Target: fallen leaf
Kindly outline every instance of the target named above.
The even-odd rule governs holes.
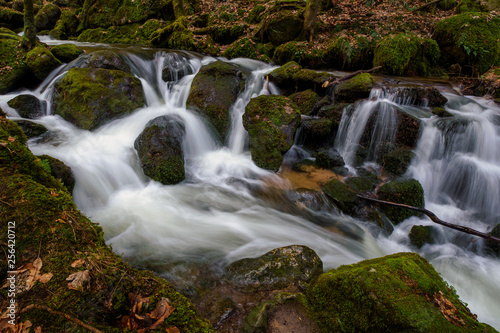
[[[34,333],[42,333],[42,328],[43,327],[39,326],[34,329]]]
[[[16,139],[17,138],[13,137],[9,136],[7,140],[10,142],[14,142]]]
[[[44,284],[50,281],[53,276],[53,273],[48,273],[44,274],[38,277],[38,281],[39,281],[43,284]]]
[[[18,331],[16,332],[23,333],[29,333],[29,329],[32,325],[32,323],[28,320],[27,319],[24,323],[20,323],[19,326]]]
[[[83,290],[83,286],[84,282],[86,282],[90,281],[90,274],[89,270],[84,270],[86,271],[80,271],[70,274],[66,280],[66,281],[70,281],[72,282],[68,283],[68,288],[74,290]]]
[[[171,327],[166,328],[166,332],[169,333],[180,333],[180,331],[177,327],[173,326],[169,326]]]
[[[51,194],[53,197],[57,197],[59,195],[53,190],[51,190]]]
[[[71,267],[76,268],[77,268],[81,266],[85,263],[85,260],[83,259],[78,259],[74,261],[71,265]]]
[[[452,302],[445,298],[444,298],[443,294],[440,290],[439,292],[434,294],[432,302],[437,306],[439,310],[448,321],[453,324],[457,326],[464,326],[465,322],[459,317],[459,313],[457,309]]]
[[[5,142],[0,142],[0,146],[6,147],[7,145],[7,143]]]
[[[160,326],[163,322],[175,309],[172,305],[171,307],[170,301],[166,298],[162,298],[157,304],[155,309],[148,315],[152,319],[157,319],[157,320],[154,324],[150,326],[150,329],[155,329]]]

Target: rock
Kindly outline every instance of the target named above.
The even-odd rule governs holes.
[[[333,92],[336,103],[354,103],[355,101],[369,97],[371,90],[373,86],[373,77],[368,73],[363,73],[355,76],[345,81],[341,82],[334,87]]]
[[[17,95],[14,99],[9,100],[7,104],[18,112],[21,117],[31,119],[36,119],[40,117],[45,116],[46,112],[47,106],[45,101],[41,101],[36,97],[32,95],[27,94]]]
[[[62,64],[59,60],[55,58],[53,54],[44,46],[37,46],[27,53],[25,60],[28,67],[35,77],[41,81],[43,81],[51,72]]]
[[[323,274],[310,285],[307,292],[307,299],[316,318],[322,325],[323,332],[465,332],[471,331],[494,332],[494,329],[485,324],[479,323],[476,318],[428,262],[416,253],[398,253],[384,257],[362,261],[352,265],[344,265]]]
[[[64,40],[71,36],[76,36],[76,32],[78,25],[78,18],[75,14],[75,11],[71,9],[64,9],[61,11],[61,15],[59,19],[52,30],[49,32],[49,36],[55,39]]]
[[[413,225],[410,232],[409,237],[411,244],[419,248],[426,244],[431,244],[435,242],[432,233],[432,226]]]
[[[382,165],[385,171],[395,175],[403,175],[406,171],[411,163],[411,162],[415,155],[412,150],[403,147],[399,147],[389,151],[388,153],[382,156]]]
[[[308,309],[307,300],[303,294],[299,294],[279,293],[270,300],[262,303],[255,307],[245,318],[242,325],[242,333],[272,332],[290,332],[319,333],[320,329],[318,323],[314,320],[312,315]]]
[[[188,58],[183,57],[176,53],[169,53],[165,55],[166,58],[164,62],[164,66],[162,70],[162,77],[163,81],[168,82],[175,82],[181,79],[187,75],[193,74]]]
[[[165,27],[158,29],[151,34],[149,38],[149,45],[153,47],[158,47],[175,49],[192,50],[197,50],[194,41],[193,37],[193,33],[187,28],[189,24],[186,17],[182,17]]]
[[[32,138],[37,137],[47,132],[49,130],[42,125],[29,121],[19,121],[21,120],[17,121],[16,122],[22,130],[26,136],[28,138]]]
[[[485,240],[485,245],[486,251],[498,257],[500,257],[500,243],[490,240]],[[498,238],[500,238],[500,223],[494,227],[492,231],[488,233],[491,236]]]
[[[282,89],[288,90],[295,89],[296,84],[295,75],[303,68],[297,63],[293,61],[288,63],[272,71],[269,75],[269,80],[275,84]]]
[[[312,146],[316,146],[321,145],[331,137],[332,129],[332,121],[328,119],[320,118],[309,118],[303,120],[300,127],[300,142],[305,145]]]
[[[351,70],[353,71],[361,69],[369,69],[373,67],[374,47],[373,42],[369,40],[366,36],[360,36],[356,37],[352,40],[344,36],[336,38],[328,44],[325,53],[325,58],[328,64],[334,68],[344,70]]]
[[[306,52],[305,50],[309,49],[309,45],[307,42],[299,41],[291,41],[280,45],[275,49],[272,57],[275,63],[280,64],[284,64],[291,61],[294,61],[301,65],[305,67],[311,68],[315,68],[325,64],[320,59],[324,59],[323,51],[318,49],[314,49]]]
[[[35,25],[38,31],[49,30],[53,28],[59,19],[61,15],[61,11],[58,6],[51,3],[48,3],[42,7],[35,16]]]
[[[320,95],[324,95],[326,93],[326,89],[322,86],[325,82],[333,79],[333,75],[327,72],[320,72],[313,70],[303,69],[299,71],[294,75],[294,79],[296,82],[296,86],[298,91],[304,90],[311,89]]]
[[[0,36],[0,75],[2,79],[0,81],[0,95],[19,87],[26,82],[30,74],[30,71],[24,60],[26,54],[25,53],[20,45],[21,38],[8,33],[5,28]]]
[[[272,250],[257,258],[245,258],[232,263],[225,270],[224,277],[234,288],[243,292],[249,293],[282,289],[286,288],[291,285],[295,285],[304,290],[309,282],[323,272],[323,266],[322,262],[316,253],[308,247],[299,245],[291,245]]]
[[[186,107],[195,111],[206,117],[208,121],[212,124],[222,139],[224,140],[229,130],[231,117],[228,109],[234,104],[241,90],[241,86],[244,80],[238,66],[221,61],[217,61],[210,64],[203,66],[194,78],[188,98],[186,103]]]
[[[326,90],[322,86],[325,81],[332,79],[333,75],[329,73],[303,69],[298,63],[291,61],[269,73],[269,79],[285,92],[290,91],[294,92],[298,90],[299,91],[310,89],[320,94],[324,94]]]
[[[332,148],[328,149],[323,149],[319,151],[316,155],[316,159],[315,163],[318,167],[328,169],[333,169],[336,167],[340,167],[345,165],[344,159],[336,149]]]
[[[166,185],[177,184],[185,179],[184,158],[182,147],[182,143],[185,136],[185,128],[181,118],[177,116],[160,116],[148,122],[144,130],[135,141],[134,146],[138,153],[144,173],[149,177]]]
[[[433,87],[409,86],[405,86],[403,87],[399,86],[397,87],[386,87],[385,90],[387,94],[393,94],[395,101],[401,104],[408,105],[412,105],[420,107],[443,107],[448,100],[448,99],[441,94],[439,90]]]
[[[11,29],[15,29],[22,28],[24,24],[24,16],[21,9],[21,11],[20,11],[5,7],[0,7],[0,25]]]
[[[345,178],[345,183],[356,191],[361,192],[373,192],[378,184],[378,181],[374,181],[371,177],[360,176],[358,177],[350,177],[346,179]]]
[[[77,63],[77,67],[82,68],[87,68],[117,70],[125,72],[130,74],[131,72],[130,68],[120,56],[120,55],[115,52],[108,50],[100,50],[81,56]]]
[[[300,113],[298,108],[288,97],[273,95],[262,95],[251,100],[246,107],[243,117],[243,124],[249,135],[249,142],[252,159],[256,165],[262,168],[275,171],[278,170],[283,160],[283,155],[292,147],[294,134],[300,122]]]
[[[317,93],[310,89],[304,91],[298,92],[291,95],[289,97],[299,108],[302,115],[308,115],[314,112],[315,107],[320,99]]]
[[[411,75],[428,76],[432,75],[435,67],[440,56],[440,49],[436,41],[429,39],[425,39],[413,34],[402,33],[395,35],[389,35],[381,40],[375,49],[373,66],[383,66],[382,70],[391,75]]]
[[[113,26],[106,28],[97,28],[84,30],[80,35],[79,33],[77,40],[81,42],[118,43],[133,44],[148,45],[150,42],[150,38],[153,33],[166,27],[169,23],[155,19],[151,19],[142,24],[135,23],[119,26]]]
[[[491,10],[489,10],[487,5],[481,1],[475,0],[461,0],[458,4],[455,10],[456,14],[460,14],[470,12],[488,12]]]
[[[348,214],[354,213],[359,200],[355,191],[351,187],[344,183],[336,179],[332,179],[325,184],[323,188],[324,192],[330,197],[338,208],[342,211]]]
[[[325,106],[321,108],[318,112],[318,116],[324,118],[328,119],[332,121],[332,128],[334,133],[336,133],[338,129],[341,122],[342,116],[345,108],[349,107],[352,104],[346,103],[340,103],[338,104],[334,104]]]
[[[143,106],[145,101],[141,83],[139,79],[123,71],[98,68],[71,68],[64,78],[55,84],[52,109],[54,113],[59,115],[68,121],[83,129],[92,130],[109,121],[129,113]]]
[[[415,179],[396,179],[380,187],[377,193],[380,200],[398,203],[412,206],[420,208],[425,208],[424,197],[424,191],[420,183]],[[390,218],[393,224],[397,224],[412,216],[422,215],[410,209],[396,207],[388,205],[381,205],[381,211]]]
[[[294,12],[286,11],[280,11],[274,14],[268,15],[264,20],[261,27],[257,33],[257,35],[261,42],[265,43],[270,42],[274,45],[277,46],[296,39],[302,31],[303,24],[303,20],[298,17]]]
[[[491,16],[486,13],[463,13],[442,20],[436,23],[433,37],[437,42],[441,50],[441,63],[445,66],[449,66],[458,63],[464,70],[463,72],[470,73],[474,72],[480,74],[485,72],[495,65],[500,65],[500,41],[497,39],[500,34],[500,18],[496,16]]]
[[[50,169],[50,174],[55,178],[62,182],[66,187],[71,194],[73,190],[75,185],[75,179],[72,173],[71,168],[58,159],[48,155],[37,156],[42,160],[43,164],[45,160],[48,164]]]
[[[248,26],[244,24],[233,24],[229,25],[226,24],[217,26],[216,25],[209,27],[209,36],[217,43],[223,45],[227,45],[235,42],[238,38],[244,34]]]
[[[244,37],[234,42],[223,52],[223,56],[229,59],[237,58],[242,57],[253,59],[259,59],[257,53],[258,49],[256,44],[254,43],[252,39]]]
[[[51,50],[52,54],[59,60],[64,63],[68,63],[76,59],[84,52],[73,44],[60,44],[52,47]]]

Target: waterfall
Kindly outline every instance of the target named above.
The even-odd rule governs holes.
[[[277,247],[298,244],[309,246],[317,252],[327,269],[399,251],[416,251],[409,246],[408,232],[414,224],[432,225],[428,219],[413,217],[397,225],[391,236],[377,235],[375,239],[360,221],[328,211],[321,212],[333,224],[352,231],[347,233],[334,233],[301,216],[289,214],[276,209],[258,194],[278,188],[287,190],[287,183],[277,175],[259,168],[252,162],[247,143],[248,137],[241,120],[247,103],[256,95],[280,93],[265,77],[274,67],[257,61],[246,59],[230,60],[246,73],[246,86],[231,109],[232,122],[228,141],[221,145],[200,116],[185,107],[192,81],[202,66],[218,59],[188,53],[122,49],[120,53],[142,83],[146,98],[146,105],[123,118],[115,120],[93,131],[80,130],[53,113],[34,121],[45,126],[51,133],[49,138],[29,140],[29,147],[37,155],[46,154],[56,157],[72,168],[76,181],[73,197],[79,208],[103,227],[107,242],[131,264],[150,268],[165,275],[172,267],[189,263],[211,265],[259,255]],[[421,107],[412,106],[411,98],[397,93],[393,90],[374,88],[369,99],[345,108],[334,145],[349,165],[354,167],[359,149],[365,149],[365,162],[376,162],[381,143],[394,143],[399,111],[421,118],[422,132],[415,151],[416,156],[406,174],[421,181],[425,191],[426,208],[433,211],[442,219],[486,231],[489,224],[498,223],[500,195],[500,108],[490,101],[450,95],[446,108],[455,117],[437,118]],[[483,255],[481,242],[435,225],[440,237],[439,243],[425,246],[417,252],[426,257],[459,294],[481,321],[500,328],[497,310],[500,306],[500,261]],[[186,180],[176,185],[165,186],[149,179],[142,172],[133,143],[151,119],[170,113],[181,118],[186,129],[184,145]],[[65,74],[72,63],[55,70],[35,91],[23,91],[0,96],[0,106],[15,120],[20,116],[6,104],[10,99],[21,93],[32,94],[50,103],[53,83]],[[373,129],[366,135],[367,124]],[[101,47],[84,44],[86,48]],[[301,156],[307,152],[293,151]]]

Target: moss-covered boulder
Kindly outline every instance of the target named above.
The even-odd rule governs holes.
[[[325,118],[331,120],[334,127],[335,133],[340,124],[344,110],[345,108],[349,107],[350,103],[335,103],[337,104],[332,104],[324,106],[319,110],[317,115],[320,117]]]
[[[333,148],[328,149],[323,149],[319,151],[316,155],[315,163],[318,167],[328,169],[333,169],[336,167],[340,167],[346,165],[343,158],[338,151]]]
[[[22,94],[8,101],[8,105],[15,110],[16,110],[21,117],[31,119],[35,119],[41,117],[45,115],[47,106],[45,101],[41,101],[33,95],[26,94]]]
[[[299,332],[316,333],[320,332],[320,327],[314,319],[308,305],[305,295],[300,293],[295,294],[289,293],[279,293],[270,300],[263,302],[254,308],[245,318],[242,325],[241,332],[246,333],[269,332],[280,332],[285,327],[286,331]]]
[[[456,7],[456,11],[455,9],[456,14],[460,14],[470,12],[489,12],[489,9],[486,3],[482,1],[478,0],[461,0]]]
[[[191,50],[196,51],[198,49],[195,44],[193,37],[193,33],[187,29],[188,23],[186,17],[182,17],[165,27],[155,31],[150,35],[149,40],[149,45],[153,47],[168,48],[176,49]]]
[[[249,142],[252,159],[256,165],[262,168],[277,171],[280,167],[283,160],[283,156],[291,147],[293,143],[293,138],[301,119],[298,107],[288,98],[283,96],[269,95],[264,95],[251,99],[246,108],[243,117],[243,124],[249,135]]]
[[[297,62],[292,61],[287,63],[272,71],[269,75],[269,80],[276,84],[276,85],[282,89],[290,90],[295,88],[296,84],[295,75],[303,68]]]
[[[26,139],[19,127],[5,118],[0,118],[0,141],[6,145],[0,151],[0,186],[2,197],[0,204],[0,230],[5,236],[15,223],[16,239],[16,267],[26,267],[27,271],[16,276],[16,304],[24,304],[22,313],[17,314],[16,323],[31,322],[34,327],[41,327],[48,332],[74,332],[85,330],[82,322],[102,332],[123,331],[124,323],[165,332],[167,328],[184,332],[213,332],[210,324],[197,313],[193,305],[175,290],[171,284],[150,272],[134,270],[120,259],[105,243],[101,227],[93,223],[78,210],[71,197],[62,184],[48,173],[40,159],[35,157],[25,145]],[[167,304],[175,309],[152,327],[159,317],[151,314],[155,308],[164,309]],[[71,284],[72,290],[68,285],[70,275],[83,278]],[[0,265],[7,268],[7,258],[1,258]],[[3,269],[2,279],[9,277]],[[46,243],[51,246],[39,246]]]
[[[134,23],[125,25],[106,27],[108,28],[100,28],[86,29],[78,36],[77,40],[81,42],[95,42],[108,43],[112,44],[116,43],[135,44],[146,45],[150,44],[151,37],[156,31],[160,31],[168,25],[168,23],[157,19],[151,19],[143,23]],[[163,47],[168,47],[168,38],[164,40],[165,46]]]
[[[356,207],[359,203],[358,199],[357,194],[351,187],[344,183],[336,179],[332,179],[325,184],[323,188],[324,191],[333,201],[338,208],[345,213],[350,214],[354,213]]]
[[[496,332],[489,326],[478,322],[476,318],[458,298],[429,263],[425,259],[414,253],[400,253],[365,261],[331,270],[321,275],[309,288],[307,294],[308,302],[315,313],[323,332],[397,332]]]
[[[80,56],[83,52],[82,50],[77,47],[73,44],[60,44],[52,47],[50,50],[55,57],[62,62],[67,63],[68,63],[74,60]]]
[[[214,41],[222,45],[227,45],[232,43],[236,41],[240,37],[244,34],[248,26],[244,24],[233,24],[229,25],[225,24],[226,25],[214,25],[209,28],[209,34]]]
[[[221,61],[217,61],[202,67],[196,75],[192,83],[190,92],[185,106],[203,115],[215,129],[221,138],[224,140],[229,130],[231,117],[228,109],[234,104],[242,88],[244,81],[242,73],[237,65]]]
[[[356,176],[358,177],[350,177],[346,179],[345,178],[345,183],[358,192],[371,192],[375,189],[378,184],[378,180],[375,178],[375,182],[372,177],[360,176]]]
[[[233,43],[223,52],[223,56],[229,59],[237,58],[242,57],[253,59],[259,59],[258,54],[258,50],[256,44],[249,38],[241,38]]]
[[[59,19],[56,23],[53,29],[49,32],[49,36],[55,39],[63,40],[67,39],[72,36],[76,36],[76,33],[78,25],[78,17],[77,17],[74,9],[63,9]]]
[[[487,252],[498,257],[500,257],[500,243],[490,240],[485,240],[485,247]],[[489,235],[498,238],[500,238],[500,223],[498,224],[496,224],[496,225],[490,233],[489,231]]]
[[[375,50],[373,66],[383,66],[382,70],[391,75],[412,75],[427,76],[432,75],[440,57],[440,49],[436,41],[419,37],[413,34],[404,34],[391,35],[384,38],[380,41]]]
[[[453,114],[446,110],[445,108],[441,107],[433,107],[431,112],[439,117],[443,118],[448,117],[453,117]]]
[[[345,70],[351,70],[368,69],[372,67],[374,55],[374,47],[373,42],[365,36],[350,37],[348,36],[341,36],[328,43],[325,53],[325,58],[328,64],[334,68]]]
[[[55,25],[59,19],[61,15],[61,11],[59,7],[52,3],[47,3],[41,8],[35,16],[35,25],[38,31],[47,30],[51,30]]]
[[[325,94],[325,90],[322,86],[325,81],[333,79],[333,75],[326,72],[320,72],[312,70],[303,69],[296,61],[291,61],[269,73],[269,79],[279,87],[284,90],[284,93],[288,95],[296,92],[310,89],[315,92],[321,95]]]
[[[296,39],[301,33],[303,25],[303,20],[299,18],[297,14],[289,11],[283,10],[266,16],[261,25],[261,26],[256,35],[263,43],[271,42],[273,45],[277,46]]]
[[[135,141],[134,146],[137,151],[144,173],[149,177],[166,185],[177,184],[185,179],[184,158],[182,147],[185,135],[185,128],[181,118],[176,116],[169,116],[158,117],[148,122],[144,130]]]
[[[9,8],[8,7],[0,6],[0,24],[2,27],[6,27],[10,29],[17,29],[23,27],[24,23],[24,16],[22,12],[20,11]]]
[[[390,87],[386,88],[387,92],[394,95],[395,101],[401,104],[408,105],[412,105],[422,107],[443,107],[446,102],[448,101],[447,98],[442,95],[439,90],[434,87],[409,86]]]
[[[109,50],[99,50],[84,55],[80,58],[77,64],[77,67],[82,68],[105,69],[122,71],[129,74],[131,73],[130,67],[128,65],[122,58],[119,54],[113,51]]]
[[[377,193],[380,200],[382,200],[416,207],[421,208],[425,208],[424,195],[424,191],[420,183],[415,179],[396,179],[380,187]],[[420,214],[415,211],[409,209],[396,207],[394,206],[382,204],[380,210],[395,224],[397,224],[412,216],[417,216]]]
[[[123,71],[98,68],[71,68],[64,78],[55,84],[52,106],[53,112],[61,116],[68,121],[83,129],[92,130],[109,121],[129,113],[143,106],[145,101],[141,83],[139,79]]]
[[[279,45],[275,50],[272,57],[274,61],[279,64],[284,64],[291,61],[294,61],[305,67],[312,68],[316,68],[320,65],[324,65],[323,59],[324,55],[322,50],[310,47],[312,46],[306,42],[298,41],[291,41],[286,43]]]
[[[27,53],[25,60],[26,63],[31,72],[35,75],[36,78],[42,81],[48,76],[51,72],[62,64],[50,51],[49,49],[43,46],[37,46]]]
[[[370,73],[363,73],[355,76],[345,81],[340,82],[339,84],[335,85],[333,92],[334,92],[334,98],[337,103],[352,103],[360,99],[368,98],[372,89],[374,80]]]
[[[42,164],[45,168],[53,177],[61,182],[67,189],[71,194],[73,190],[75,185],[75,179],[72,173],[71,168],[58,159],[48,155],[37,156],[40,158]]]
[[[396,147],[395,149],[391,149],[388,153],[383,155],[382,160],[382,165],[385,171],[395,175],[401,175],[405,173],[411,163],[411,162],[415,155],[412,150],[402,147]]]
[[[444,66],[449,66],[458,63],[465,71],[482,74],[494,66],[500,65],[500,41],[497,39],[500,34],[500,17],[483,13],[464,13],[462,14],[446,18],[438,22],[435,27],[434,38],[437,42],[442,52],[441,60]]]
[[[307,118],[302,121],[300,128],[300,138],[299,136],[300,143],[309,146],[320,146],[325,143],[329,139],[331,138],[332,128],[332,121],[328,119],[322,118]]]
[[[307,246],[297,245],[291,245],[272,250],[257,258],[245,258],[232,263],[225,269],[224,278],[236,289],[248,293],[260,291],[276,290],[285,288],[294,285],[303,290],[307,288],[308,283],[323,272],[323,264],[321,260],[315,252]]]
[[[320,99],[319,95],[311,89],[309,89],[304,91],[298,92],[288,96],[299,108],[302,115],[308,115],[314,112],[314,110]]]
[[[20,128],[21,128],[28,139],[40,136],[45,133],[48,132],[48,129],[42,125],[36,123],[31,121],[20,120],[16,120],[16,122]]]
[[[414,226],[413,225],[409,234],[410,243],[415,246],[415,247],[420,248],[426,244],[431,244],[435,242],[432,232],[433,227],[429,226],[415,225]]]
[[[25,83],[26,78],[30,76],[30,71],[24,60],[26,54],[21,45],[21,38],[13,35],[9,33],[3,32],[0,36],[0,94],[3,94],[20,86]]]

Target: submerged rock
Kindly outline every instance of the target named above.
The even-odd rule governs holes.
[[[8,101],[8,105],[18,112],[21,117],[31,119],[36,119],[45,115],[47,106],[45,101],[41,101],[36,97],[32,95],[26,94],[22,94]]]
[[[449,100],[441,94],[439,90],[434,87],[432,87],[406,86],[408,87],[390,87],[386,88],[386,92],[390,93],[395,94],[395,101],[401,104],[406,105],[412,105],[422,107],[442,107]]]
[[[414,225],[414,227],[413,225],[409,234],[409,238],[412,245],[417,246],[415,247],[420,248],[426,244],[430,244],[434,243],[434,238],[432,234],[432,227],[430,226]]]
[[[318,256],[313,250],[306,246],[296,245],[291,245],[272,250],[258,258],[248,258],[239,260],[229,265],[226,270],[224,276],[235,289],[248,293],[262,291],[283,289],[293,284],[304,290],[309,282],[323,272],[323,266],[322,262]]]
[[[145,101],[141,83],[139,79],[123,71],[98,68],[71,68],[64,78],[55,84],[53,99],[53,111],[75,125],[83,129],[92,130],[111,120],[115,119],[131,112],[143,106]]]
[[[380,258],[362,261],[356,264],[342,266],[324,273],[309,286],[307,293],[308,303],[325,332],[495,332],[490,326],[478,322],[476,318],[428,262],[416,253],[399,253]]]
[[[424,198],[424,191],[420,183],[415,179],[397,179],[380,187],[378,191],[378,196],[381,200],[423,208],[425,207]],[[382,204],[380,210],[395,224],[397,224],[412,216],[417,216],[421,214],[413,210]]]
[[[217,61],[210,64],[203,66],[194,78],[188,98],[185,106],[205,116],[223,140],[229,131],[231,116],[228,109],[234,104],[242,88],[242,84],[244,80],[241,72],[237,66],[233,64],[221,61]]]
[[[249,135],[249,142],[252,159],[256,165],[262,168],[275,171],[279,170],[281,164],[283,160],[283,156],[291,147],[293,143],[293,138],[301,119],[298,107],[288,97],[273,95],[262,95],[251,100],[246,107],[243,117],[243,124]]]
[[[185,135],[185,128],[181,118],[177,116],[167,115],[158,117],[148,122],[145,128],[135,141],[134,146],[138,153],[144,173],[149,177],[166,185],[177,184],[185,179],[184,158],[182,147],[182,143]]]
[[[42,125],[29,121],[19,121],[21,120],[17,121],[16,122],[23,131],[27,138],[32,138],[37,137],[47,132],[49,130]]]

